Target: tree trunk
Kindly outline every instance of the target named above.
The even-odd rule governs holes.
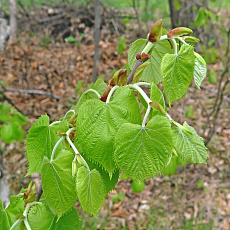
[[[179,17],[178,16],[176,12],[176,10],[174,4],[174,0],[168,0],[169,4],[170,12],[171,24],[172,28],[178,27],[177,26]]]
[[[0,18],[0,51],[3,51],[4,50],[6,45],[6,41],[9,35],[10,29],[8,25],[7,24],[7,20],[3,18]]]
[[[99,47],[100,37],[100,31],[101,19],[100,4],[101,6],[100,0],[96,0],[95,3],[95,23],[94,42],[95,46],[94,59],[94,66],[92,78],[92,82],[96,82],[98,74],[99,63],[100,53]]]
[[[16,43],[17,33],[17,9],[16,0],[9,0],[10,16],[10,34],[9,43],[12,44]]]
[[[2,158],[1,153],[1,149],[0,152],[0,199],[2,200],[4,207],[9,203],[10,194],[8,182],[6,176],[6,174],[3,168]]]

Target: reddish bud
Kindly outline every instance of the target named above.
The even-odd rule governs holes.
[[[138,60],[141,59],[141,53],[138,53],[136,56],[137,61]]]
[[[139,55],[141,56],[141,60],[144,61],[148,60],[151,56],[151,54],[147,54],[143,52]]]
[[[116,85],[122,86],[126,84],[127,82],[127,70],[125,69],[120,69],[122,70],[118,70],[113,76],[109,83],[110,86],[114,87]]]
[[[66,132],[61,130],[59,130],[58,132],[57,130],[57,135],[60,137],[62,137],[66,135]]]
[[[157,42],[160,38],[162,34],[162,19],[160,19],[156,22],[155,22],[150,32],[148,37],[148,41],[152,42],[153,43]]]
[[[166,113],[162,106],[157,102],[150,102],[150,104],[149,102],[150,106],[156,109],[164,115],[166,115]]]
[[[110,85],[108,85],[100,99],[101,101],[106,102],[107,97],[109,93],[112,88],[112,86]]]
[[[167,36],[170,38],[176,38],[180,36],[188,34],[194,32],[190,29],[185,27],[178,27],[176,28],[175,28],[167,33]]]

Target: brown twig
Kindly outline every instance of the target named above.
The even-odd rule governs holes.
[[[42,185],[41,183],[37,189],[36,194],[36,201],[39,201],[41,197],[43,192]]]
[[[136,61],[136,63],[134,67],[129,75],[127,79],[127,84],[130,84],[132,82],[134,74],[136,70],[143,62],[139,59]]]
[[[218,94],[218,91],[216,90],[211,89],[205,86],[201,86],[200,88],[208,91],[209,92],[210,92],[214,94]],[[230,98],[226,96],[224,96],[223,99],[227,101],[229,104],[230,102]]]
[[[14,104],[10,98],[8,98],[3,92],[3,100],[5,100],[11,105],[19,112],[25,116],[27,114],[25,114]]]
[[[48,96],[53,98],[59,101],[60,99],[60,97],[51,93],[45,92],[46,91],[36,90],[25,90],[21,89],[9,88],[2,88],[1,90],[0,88],[0,93],[3,92],[1,93],[6,92],[11,92],[25,94],[35,94]]]
[[[212,137],[215,132],[216,125],[217,121],[216,123],[220,110],[221,106],[223,102],[223,98],[226,87],[230,81],[230,79],[227,79],[221,91],[220,98],[220,100],[216,108],[216,109],[213,121],[212,122],[213,125],[212,126],[205,141],[206,146],[210,141]]]

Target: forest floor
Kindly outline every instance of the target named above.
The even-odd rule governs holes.
[[[229,102],[224,100],[217,122],[216,132],[208,146],[208,165],[187,165],[186,171],[180,168],[175,176],[156,177],[146,182],[146,189],[140,194],[134,193],[131,188],[131,180],[121,180],[113,191],[108,195],[97,219],[89,217],[80,210],[82,214],[84,229],[197,229],[216,229],[225,230],[230,229],[230,124],[230,109]],[[50,116],[51,121],[60,119],[71,106],[75,105],[81,93],[86,90],[89,84],[93,70],[94,45],[83,45],[78,46],[64,43],[41,45],[41,39],[23,32],[19,39],[19,44],[10,47],[5,51],[0,53],[0,80],[6,81],[8,88],[43,90],[59,96],[61,100],[57,101],[56,99],[42,95],[33,95],[8,92],[6,94],[23,113],[28,116],[29,123],[26,128],[26,132],[33,122],[40,116],[46,113]],[[180,102],[176,102],[168,112],[177,121],[181,123],[185,121],[194,127],[201,136],[207,117],[203,108],[212,108],[215,95],[205,90],[197,90],[193,83],[188,93]],[[14,143],[10,145],[0,143],[5,149],[3,157],[7,172],[12,194],[17,194],[21,187],[26,187],[31,179],[38,184],[40,179],[37,174],[26,178],[27,162],[25,155],[25,141],[22,143]],[[121,68],[126,62],[127,52],[118,56],[117,49],[118,40],[116,36],[111,36],[100,42],[101,55],[100,60],[99,75],[107,81],[113,71]],[[125,197],[124,201],[112,202],[111,197],[118,193],[123,193]],[[218,62],[208,67],[215,69],[217,73],[221,71],[222,65]],[[217,90],[217,84],[211,85],[206,79],[203,85],[213,90]]]

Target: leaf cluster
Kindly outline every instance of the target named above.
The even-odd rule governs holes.
[[[138,40],[133,43],[128,53],[128,66],[132,70],[128,78],[125,70],[117,71],[107,85],[101,78],[87,91],[82,94],[76,106],[67,112],[65,116],[58,121],[50,123],[48,115],[43,115],[33,124],[28,133],[27,140],[27,156],[29,164],[28,175],[36,172],[41,175],[43,193],[39,202],[33,200],[25,205],[25,196],[20,195],[13,197],[9,206],[5,209],[1,208],[1,212],[3,223],[6,228],[19,222],[28,229],[28,225],[33,229],[64,229],[78,229],[80,225],[78,215],[74,206],[77,200],[80,204],[84,211],[96,216],[107,195],[115,186],[121,172],[136,183],[142,185],[138,192],[144,189],[143,181],[160,174],[170,175],[174,173],[178,164],[192,163],[197,164],[206,164],[207,152],[202,138],[198,135],[193,127],[189,126],[186,122],[182,125],[173,120],[167,113],[167,102],[170,107],[175,100],[180,100],[186,93],[193,78],[198,89],[206,75],[206,64],[202,57],[194,51],[194,47],[186,43],[180,36],[191,31],[190,29],[181,27],[168,32],[162,29],[162,22],[160,19],[151,30],[151,38]],[[142,85],[151,86],[147,94],[140,86]],[[146,108],[144,116],[141,112],[140,103]],[[38,220],[45,219],[40,227],[38,225]],[[19,215],[18,219],[14,219],[14,215]],[[163,87],[163,93],[160,88],[160,83]],[[127,84],[130,80],[131,84]]]
[[[7,143],[11,143],[15,141],[19,141],[19,142],[23,140],[25,135],[24,134],[23,126],[25,126],[28,122],[27,123],[27,118],[20,113],[14,109],[13,109],[11,105],[3,103],[0,103],[0,136],[3,142]]]

